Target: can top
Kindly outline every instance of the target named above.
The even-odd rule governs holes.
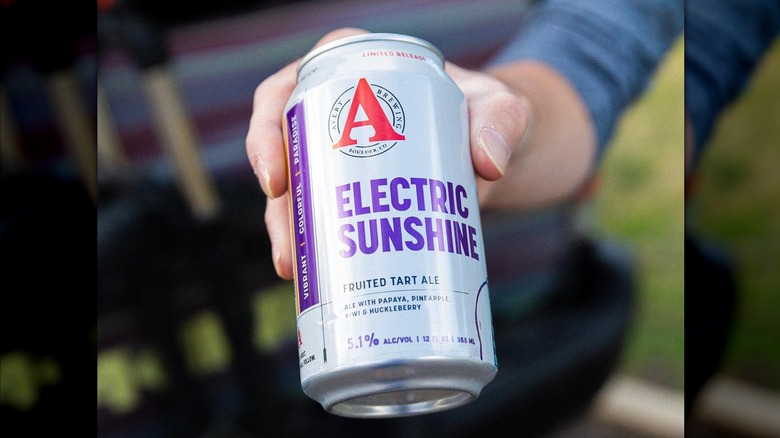
[[[404,42],[419,45],[433,52],[439,59],[443,67],[444,59],[443,53],[435,46],[429,42],[419,38],[402,34],[386,33],[369,33],[341,38],[337,40],[332,41],[312,50],[302,58],[296,70],[296,75],[299,75],[305,64],[306,64],[314,58],[326,52],[335,48],[350,44],[359,43],[370,41],[387,41]]]

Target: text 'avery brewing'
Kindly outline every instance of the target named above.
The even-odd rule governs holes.
[[[298,69],[298,84],[285,110],[285,136],[289,167],[291,228],[294,253],[300,374],[304,392],[334,414],[355,417],[383,417],[421,414],[456,407],[475,399],[497,372],[475,178],[468,143],[467,109],[463,94],[444,71],[442,53],[422,39],[393,34],[367,34],[338,40],[317,48],[304,57]]]

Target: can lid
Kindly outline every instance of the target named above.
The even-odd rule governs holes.
[[[326,52],[335,48],[350,44],[366,42],[367,41],[396,41],[405,42],[421,46],[435,53],[443,65],[444,61],[443,53],[435,46],[429,42],[419,38],[402,34],[386,33],[369,33],[341,38],[337,40],[332,41],[312,50],[302,58],[297,68],[296,72],[297,76],[305,65],[314,58]]]

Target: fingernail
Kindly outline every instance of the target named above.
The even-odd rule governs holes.
[[[481,128],[479,135],[479,145],[499,172],[503,175],[509,162],[510,152],[507,142],[501,134],[496,130],[489,127]]]
[[[261,157],[258,156],[255,160],[255,164],[254,168],[256,176],[261,179],[262,183],[261,186],[266,194],[269,198],[274,199],[275,197],[274,193],[272,192],[270,178],[267,168]]]

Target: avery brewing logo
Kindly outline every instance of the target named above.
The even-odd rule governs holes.
[[[329,114],[329,131],[333,149],[354,157],[368,157],[378,155],[387,151],[401,141],[406,140],[403,134],[405,127],[405,117],[403,109],[397,98],[387,89],[375,84],[369,84],[365,78],[360,78],[356,86],[348,88],[338,97],[333,105]]]

